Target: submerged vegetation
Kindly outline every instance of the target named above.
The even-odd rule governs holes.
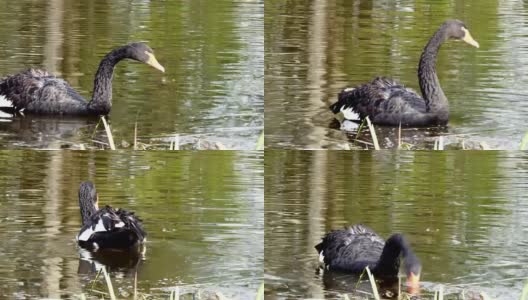
[[[394,128],[398,132],[389,131],[383,139],[385,147],[381,148],[381,142],[376,131],[387,130],[392,130],[385,127],[376,129],[374,124],[371,123],[367,116],[358,126],[352,130],[345,129],[344,132],[349,136],[349,142],[340,147],[346,150],[376,150],[387,149],[410,150],[494,150],[485,141],[474,141],[470,139],[471,134],[452,134],[442,133],[442,128],[431,128],[430,132],[423,132],[420,136],[415,128],[407,128],[403,129],[407,136],[402,138],[402,127]],[[528,131],[522,138],[518,147],[519,150],[528,150]],[[339,122],[350,122],[352,121],[345,121],[342,117]],[[411,140],[411,142],[403,141],[405,140]],[[368,138],[364,140],[363,136]],[[395,140],[392,139],[396,136]]]
[[[121,140],[120,147],[125,149],[142,150],[230,150],[220,142],[194,136],[184,136],[176,133],[173,137],[159,138],[151,138],[148,143],[139,142],[137,132],[138,134],[137,121],[134,126],[134,134],[133,141],[129,142],[123,139]],[[92,147],[94,149],[104,149],[117,150],[117,149],[111,127],[104,116],[100,116],[100,121],[96,126],[93,131],[91,140],[95,146],[91,146],[83,144],[73,145],[72,148],[76,148],[82,150]],[[255,143],[255,150],[264,150],[264,132],[263,130]],[[106,141],[96,139],[95,137],[98,132],[97,130],[101,123],[103,124],[106,137]]]
[[[231,298],[227,297],[221,292],[195,288],[190,289],[183,286],[176,286],[168,289],[164,289],[166,292],[162,294],[153,294],[137,291],[137,277],[134,278],[134,290],[130,293],[120,289],[120,295],[116,295],[115,289],[110,276],[105,267],[103,266],[96,275],[89,288],[88,289],[88,294],[84,293],[83,294],[75,295],[75,299],[88,299],[89,295],[92,294],[96,295],[102,299],[109,299],[113,300],[122,298],[145,299],[162,299],[177,300],[182,299],[205,300],[210,300],[214,299],[221,300],[230,300]],[[264,300],[264,283],[261,283],[253,299],[258,300]],[[101,274],[104,279],[104,285],[100,283]],[[99,290],[106,287],[106,291]]]
[[[484,300],[495,300],[486,293],[482,291],[470,290],[467,288],[472,284],[465,284],[463,287],[459,285],[441,285],[431,290],[423,290],[418,298],[414,295],[401,291],[401,276],[398,285],[399,290],[397,295],[390,294],[385,297],[381,297],[374,277],[367,266],[365,270],[361,275],[356,284],[356,289],[362,279],[364,274],[367,273],[369,282],[371,287],[371,292],[366,294],[359,296],[355,296],[352,298],[347,294],[342,295],[342,300],[359,299],[372,299],[379,300],[387,298],[396,298],[400,300],[421,299],[429,299],[436,300],[453,299]],[[528,278],[524,278],[524,285],[519,300],[528,300]],[[446,288],[451,288],[457,291],[446,293]]]

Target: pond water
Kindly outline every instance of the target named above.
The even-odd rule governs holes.
[[[263,79],[264,75],[263,0],[247,1],[208,0],[204,1],[179,0],[175,1],[96,1],[82,2],[66,0],[38,1],[8,1],[0,13],[0,77],[19,72],[30,67],[43,68],[64,78],[86,99],[91,99],[95,72],[102,57],[112,49],[133,41],[145,41],[154,49],[157,59],[166,69],[165,74],[135,61],[122,61],[116,68],[113,83],[113,106],[109,117],[114,137],[120,148],[122,139],[130,144],[134,138],[134,126],[137,122],[138,141],[157,149],[167,147],[177,134],[182,144],[191,144],[197,140],[220,144],[229,149],[254,149],[264,124],[264,100]],[[100,147],[101,143],[93,142],[97,120],[23,117],[14,118],[0,113],[0,148],[59,148]],[[105,136],[94,139],[107,142]],[[104,135],[104,129],[99,125],[98,130]]]
[[[337,95],[344,87],[352,87],[369,81],[378,76],[389,76],[418,91],[417,66],[423,48],[431,36],[445,20],[456,18],[464,21],[475,39],[481,44],[477,49],[461,42],[448,42],[442,46],[437,63],[438,75],[450,106],[450,119],[448,127],[440,130],[422,129],[410,129],[402,131],[402,142],[419,149],[431,149],[438,136],[442,136],[446,145],[491,149],[518,149],[522,138],[527,131],[526,120],[528,113],[528,93],[522,87],[528,85],[528,46],[527,26],[528,20],[528,5],[522,1],[480,1],[474,0],[433,2],[424,0],[378,1],[355,1],[312,1],[308,4],[303,1],[270,1],[265,8],[265,61],[266,144],[268,148],[294,148],[298,149],[345,148],[352,147],[351,141],[356,135],[353,128],[346,126],[352,133],[341,130],[328,106],[337,100]],[[398,145],[398,130],[376,127],[382,148],[392,148]],[[371,142],[370,136],[361,138]]]
[[[372,228],[385,238],[394,233],[403,233],[422,262],[422,293],[426,294],[443,287],[445,293],[456,296],[447,299],[480,299],[479,293],[483,292],[495,299],[519,299],[524,282],[528,276],[526,249],[528,245],[528,196],[526,192],[528,179],[528,154],[517,152],[363,152],[340,152],[268,151],[265,162],[265,193],[266,197],[265,224],[265,271],[266,295],[278,299],[316,298],[343,299],[342,293],[353,291],[357,278],[333,282],[317,273],[318,257],[314,247],[326,232],[351,224],[362,223]],[[359,289],[369,293],[371,287],[367,284]]]
[[[201,293],[203,300],[207,294],[221,293],[230,299],[254,299],[263,277],[263,225],[263,154],[256,152],[203,152],[155,153],[66,152],[0,151],[0,163],[7,172],[0,174],[0,270],[0,299],[68,298],[83,293],[90,299],[102,297],[96,291],[108,291],[101,276],[92,287],[95,276],[95,262],[82,260],[74,238],[80,229],[80,215],[77,196],[80,182],[88,179],[95,183],[102,205],[107,204],[132,210],[143,220],[148,237],[144,259],[136,260],[123,256],[117,269],[118,258],[114,257],[110,273],[115,291],[119,299],[132,297],[135,276],[138,293],[144,296],[168,299],[171,290],[180,287],[180,293]],[[96,260],[104,263],[104,257]]]

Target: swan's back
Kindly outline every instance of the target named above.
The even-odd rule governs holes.
[[[327,269],[358,273],[362,272],[367,265],[373,269],[380,257],[385,243],[384,239],[382,238],[372,230],[364,225],[358,224],[339,230],[332,231],[324,236],[321,242],[315,247],[319,254],[321,260]]]
[[[35,69],[29,69],[14,75],[9,76],[0,80],[0,95],[4,95],[12,104],[16,109],[35,114],[84,114],[88,112],[87,103],[82,96],[77,93],[67,82],[62,79],[56,77],[43,70]]]
[[[92,250],[97,250],[101,248],[108,248],[121,249],[133,247],[146,241],[146,233],[143,228],[142,221],[131,212],[121,209],[116,210],[109,206],[106,206],[91,216],[89,221],[81,229],[77,237],[77,240],[80,246]]]
[[[443,116],[434,115],[429,113],[424,99],[411,89],[407,88],[402,84],[389,78],[379,77],[368,83],[352,88],[348,88],[341,91],[338,96],[338,101],[330,106],[331,110],[335,113],[343,112],[346,119],[354,119],[355,113],[360,120],[368,116],[374,124],[397,126],[401,123],[404,126],[422,126],[426,125],[444,123]],[[447,114],[444,121],[447,122]]]

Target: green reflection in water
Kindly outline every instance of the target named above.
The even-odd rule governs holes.
[[[302,1],[268,1],[265,9],[266,51],[266,147],[297,149],[341,148],[356,135],[347,136],[330,123],[334,118],[327,106],[336,101],[339,90],[372,80],[375,76],[386,76],[394,78],[419,92],[416,70],[421,52],[430,37],[447,18],[464,20],[474,38],[482,45],[478,50],[458,42],[448,42],[441,47],[437,63],[437,73],[450,105],[450,122],[447,132],[432,132],[425,130],[403,132],[403,139],[421,149],[432,149],[434,140],[439,135],[447,135],[446,144],[458,145],[462,139],[467,144],[485,142],[491,149],[518,149],[520,139],[525,132],[524,120],[528,110],[525,100],[526,95],[518,90],[519,83],[527,84],[525,63],[526,27],[528,12],[525,6],[515,1],[443,1],[421,1],[342,1],[306,3]],[[397,147],[398,132],[380,128],[382,148]]]
[[[363,223],[371,227],[385,238],[398,232],[406,235],[423,264],[424,291],[437,289],[439,284],[447,285],[446,293],[459,293],[464,288],[469,292],[485,292],[499,299],[517,299],[524,281],[519,279],[527,276],[525,265],[528,261],[523,254],[528,238],[525,230],[528,210],[527,181],[528,156],[524,153],[506,152],[406,152],[267,151],[265,169],[266,220],[265,233],[266,246],[265,257],[266,287],[269,295],[298,298],[340,298],[339,294],[355,287],[355,281],[348,285],[342,284],[337,288],[315,274],[318,259],[314,246],[327,231],[350,224]],[[368,284],[364,290],[370,291]]]
[[[163,2],[127,1],[101,1],[79,2],[66,0],[36,1],[7,2],[0,19],[0,77],[30,67],[40,67],[63,77],[87,99],[91,98],[94,75],[103,56],[113,48],[134,41],[146,41],[154,50],[159,61],[167,69],[165,74],[158,73],[150,68],[134,62],[124,61],[117,66],[113,83],[113,104],[111,119],[114,135],[120,140],[133,141],[134,124],[137,120],[139,141],[156,144],[161,148],[167,148],[169,139],[176,134],[180,134],[182,143],[191,143],[197,138],[224,144],[228,149],[244,149],[253,150],[263,126],[263,1],[167,1]],[[90,144],[94,123],[86,130],[78,129],[88,126],[83,123],[73,126],[65,121],[31,120],[27,122],[22,119],[0,123],[0,131],[7,134],[1,137],[4,147],[59,148],[52,140],[76,148],[80,142]],[[31,131],[25,129],[33,122],[44,123]],[[47,137],[38,144],[39,134]]]
[[[90,294],[90,285],[96,274],[84,268],[81,274],[79,255],[74,238],[80,227],[80,216],[77,197],[79,183],[83,180],[95,181],[101,203],[133,210],[143,221],[148,234],[146,259],[137,266],[139,292],[161,296],[169,293],[162,288],[180,287],[199,288],[202,292],[219,291],[226,295],[248,298],[255,294],[263,276],[263,154],[256,152],[188,152],[174,153],[152,152],[143,153],[71,152],[0,151],[0,161],[5,171],[0,173],[0,238],[4,241],[0,246],[0,262],[3,267],[0,271],[0,294],[4,296],[23,295],[27,297],[56,297],[84,292]],[[132,293],[134,269],[122,268],[112,272],[114,286],[125,293]]]

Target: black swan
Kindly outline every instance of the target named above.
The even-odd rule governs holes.
[[[131,212],[121,209],[116,210],[109,206],[99,209],[98,206],[98,195],[92,182],[86,181],[81,183],[79,191],[79,202],[82,219],[82,227],[77,237],[78,244],[84,248],[94,252],[100,249],[129,249],[143,244],[146,240],[146,233],[143,228],[142,221]]]
[[[332,231],[324,236],[321,242],[315,246],[321,262],[323,263],[326,270],[361,274],[368,265],[375,278],[383,280],[392,280],[397,279],[400,263],[400,255],[404,260],[404,266],[407,276],[407,284],[410,292],[415,293],[419,288],[419,281],[421,269],[421,263],[410,247],[404,237],[400,234],[394,234],[386,241],[377,234],[371,229],[361,224],[358,224],[339,230]]]
[[[143,43],[132,43],[113,50],[104,57],[100,63],[98,70],[95,76],[92,100],[88,102],[64,80],[56,77],[43,70],[31,69],[0,79],[0,96],[4,96],[11,104],[16,111],[32,114],[49,115],[107,115],[111,110],[112,86],[112,79],[115,65],[120,61],[126,58],[143,62],[163,72],[165,71],[156,59],[151,48]]]
[[[371,82],[352,88],[345,89],[339,93],[337,102],[331,105],[330,109],[335,113],[343,112],[345,119],[354,120],[358,118],[362,120],[368,116],[373,124],[411,127],[447,125],[449,116],[448,101],[440,86],[439,80],[436,73],[436,59],[440,46],[449,39],[461,40],[473,46],[478,48],[479,44],[473,39],[464,23],[458,20],[448,20],[441,25],[431,38],[425,47],[421,56],[418,68],[419,83],[423,98],[419,96],[416,92],[389,78],[378,77]]]

